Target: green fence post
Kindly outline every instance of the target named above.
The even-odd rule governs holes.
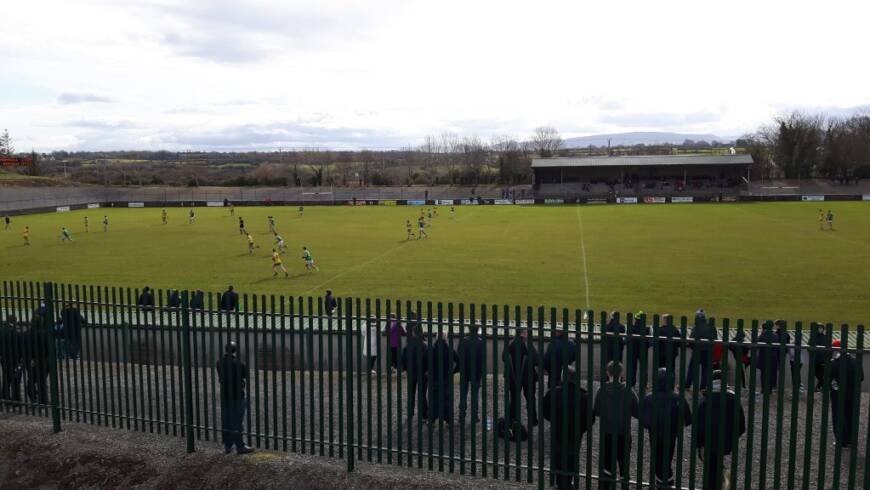
[[[193,421],[194,417],[193,408],[192,377],[191,354],[190,336],[189,299],[189,291],[182,291],[182,310],[181,308],[182,322],[183,361],[185,420],[185,425],[184,430],[186,438],[186,449],[189,454],[195,451],[194,440]]]
[[[61,432],[61,425],[59,403],[58,376],[58,368],[55,333],[53,326],[55,315],[54,316],[53,283],[44,283],[44,299],[46,307],[46,311],[43,320],[43,324],[48,333],[48,338],[50,343],[48,347],[49,357],[50,381],[50,399],[51,413],[53,424],[53,433]]]
[[[345,400],[346,404],[347,440],[347,472],[353,472],[355,463],[354,442],[353,380],[355,375],[353,365],[353,342],[354,328],[352,328],[352,308],[353,304],[351,298],[346,298],[344,311],[345,319],[344,325],[346,346],[345,350],[346,370],[346,395]]]

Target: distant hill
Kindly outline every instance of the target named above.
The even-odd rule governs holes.
[[[726,142],[734,141],[734,137],[723,137],[711,134],[690,134],[666,132],[629,132],[625,133],[605,134],[568,138],[564,139],[564,148],[581,148],[591,146],[607,147],[609,139],[611,146],[631,146],[641,144],[649,145],[664,144],[682,144],[685,140],[713,142],[711,141]]]

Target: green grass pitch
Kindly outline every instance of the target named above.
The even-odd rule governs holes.
[[[161,225],[161,209],[103,209],[13,217],[12,230],[0,230],[0,280],[41,280],[110,286],[198,288],[217,292],[232,283],[239,292],[293,295],[321,295],[328,288],[340,296],[483,303],[490,305],[540,305],[689,315],[700,306],[716,317],[829,321],[867,324],[870,301],[870,202],[835,202],[821,204],[835,213],[835,231],[820,231],[817,216],[818,203],[758,203],[736,204],[564,206],[456,206],[456,220],[450,220],[449,207],[440,206],[426,239],[406,241],[405,220],[411,218],[415,229],[421,207],[306,207],[302,218],[295,207],[237,207],[236,217],[243,216],[259,247],[249,257],[246,242],[227,208],[197,208],[197,223],[188,225],[187,208],[168,208],[169,225]],[[272,214],[289,248],[284,260],[292,276],[272,278],[270,257],[273,241],[266,221]],[[306,273],[300,256],[303,244],[310,248],[321,271]],[[26,224],[32,228],[32,246],[23,247],[22,230]],[[69,227],[75,243],[60,243],[61,225]],[[102,215],[110,217],[109,232],[102,232]],[[90,233],[84,233],[83,217],[90,217]]]

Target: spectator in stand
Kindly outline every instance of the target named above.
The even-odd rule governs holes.
[[[761,380],[762,394],[770,394],[777,385],[779,365],[780,365],[780,351],[779,346],[781,339],[773,329],[774,323],[768,320],[763,325],[763,329],[762,333],[757,340],[759,344],[767,344],[756,347],[756,367],[760,370]]]
[[[650,336],[650,330],[645,324],[645,315],[643,311],[639,311],[633,320],[630,330],[631,336],[629,340],[630,346],[629,351],[627,381],[628,386],[634,389],[639,379],[639,371],[646,371],[646,366],[641,366],[643,359],[646,359],[645,352],[649,346],[647,336]]]
[[[516,329],[516,334],[503,353],[502,359],[505,364],[506,387],[509,391],[509,406],[505,408],[505,419],[514,427],[521,422],[520,411],[520,393],[525,398],[527,406],[529,424],[534,427],[538,423],[535,386],[539,379],[539,360],[537,351],[528,340],[528,331],[526,327],[521,326]]]
[[[588,396],[586,390],[578,386],[577,372],[572,366],[568,366],[562,383],[555,385],[545,394],[543,402],[544,418],[550,422],[550,484],[560,490],[570,490],[579,484],[579,450],[584,435],[594,421],[594,415],[588,413]]]
[[[63,327],[63,337],[67,358],[72,359],[78,359],[80,355],[81,343],[81,331],[86,322],[79,309],[70,302],[64,308],[60,313],[60,322]]]
[[[219,360],[216,367],[220,386],[222,427],[222,437],[225,453],[229,454],[234,446],[238,454],[245,454],[255,451],[244,443],[242,438],[244,414],[247,409],[246,386],[248,379],[248,367],[238,359],[238,349],[235,342],[231,341],[225,347],[224,357]]]
[[[233,287],[231,284],[226,291],[221,295],[220,302],[220,306],[221,310],[228,312],[235,312],[238,308],[238,293],[235,292]]]
[[[375,368],[378,355],[378,335],[380,331],[379,326],[379,320],[372,315],[367,321],[360,326],[360,333],[362,349],[362,356],[368,360],[368,369],[372,375],[376,374]]]
[[[452,424],[452,397],[453,391],[452,384],[453,374],[456,368],[457,355],[449,344],[446,334],[442,333],[433,346],[429,356],[429,362],[427,367],[430,392],[429,407],[429,418],[431,422],[441,419],[448,424]]]
[[[642,427],[649,431],[651,458],[655,471],[656,487],[670,488],[674,486],[674,478],[671,465],[675,453],[677,437],[684,427],[692,424],[691,413],[688,403],[682,396],[674,391],[675,384],[674,373],[663,367],[658,369],[654,383],[654,392],[644,397],[639,406],[639,419]]]
[[[602,473],[600,477],[600,488],[605,489],[615,488],[617,480],[616,466],[618,463],[620,476],[624,479],[628,472],[628,461],[625,457],[630,454],[631,438],[631,417],[638,418],[638,399],[634,392],[627,386],[620,382],[622,367],[618,362],[612,361],[606,366],[607,382],[597,392],[594,404],[594,416],[599,418],[601,434],[601,446],[600,453]],[[628,481],[622,481],[622,487],[628,488]]]
[[[429,358],[428,345],[424,342],[422,329],[417,325],[409,327],[409,338],[406,346],[402,354],[402,364],[407,376],[407,411],[409,419],[413,418],[415,414],[415,401],[420,410],[420,420],[428,419],[427,392],[427,370],[429,366]]]
[[[831,358],[831,354],[826,349],[827,342],[824,324],[817,322],[813,322],[811,326],[811,331],[809,345],[816,348],[810,352],[809,358],[814,374],[816,380],[815,389],[819,390],[823,388],[825,375],[825,367]]]
[[[145,286],[139,296],[137,300],[137,305],[144,310],[148,311],[153,309],[154,305],[154,301],[153,294],[149,286]]]
[[[831,382],[832,422],[837,445],[843,449],[849,448],[856,442],[858,422],[855,418],[855,405],[861,403],[861,397],[860,386],[864,378],[862,366],[847,350],[847,336],[842,339],[833,341],[832,347],[839,349],[834,353],[835,358],[832,362],[830,370]]]
[[[691,388],[697,376],[698,369],[701,371],[701,389],[707,387],[710,380],[710,376],[712,372],[712,353],[713,347],[712,342],[716,340],[718,336],[715,328],[708,323],[705,313],[703,309],[696,310],[694,325],[691,336],[692,340],[698,342],[692,344],[692,354],[690,358],[689,367],[685,384],[687,390]]]
[[[604,359],[605,366],[611,362],[622,363],[623,356],[623,352],[625,345],[624,335],[626,331],[625,326],[619,322],[619,312],[613,311],[608,323],[604,329],[604,334],[602,342]]]
[[[399,370],[400,350],[400,345],[401,337],[405,336],[406,332],[396,317],[395,313],[391,313],[389,319],[388,323],[383,332],[383,334],[388,336],[390,355],[389,359],[390,373],[392,373],[393,369]]]
[[[576,346],[574,342],[568,338],[564,325],[556,327],[543,358],[543,367],[548,376],[547,388],[551,389],[560,384],[564,373],[568,366],[574,364],[576,359]]]
[[[328,315],[332,315],[338,306],[337,301],[333,295],[332,290],[327,290],[326,295],[324,299],[324,304],[326,311]]]
[[[672,374],[676,372],[676,359],[680,351],[680,344],[678,341],[680,337],[680,333],[673,324],[673,318],[671,314],[666,314],[661,317],[661,322],[657,336],[656,344],[658,352],[658,361],[657,368],[665,368]]]
[[[704,396],[697,409],[693,422],[696,445],[698,456],[704,463],[704,481],[703,489],[708,490],[721,490],[723,486],[723,474],[724,456],[729,455],[736,449],[736,440],[746,432],[745,416],[741,405],[734,392],[722,384],[722,371],[714,371],[712,375],[711,389],[704,391]],[[710,434],[706,433],[708,417],[710,421]]]
[[[479,421],[479,395],[482,378],[485,374],[484,351],[484,343],[480,336],[477,325],[468,325],[468,331],[465,337],[461,339],[458,348],[458,356],[460,379],[460,396],[459,407],[460,421],[464,421],[466,416],[468,395],[470,389],[471,395],[471,420],[473,424]]]

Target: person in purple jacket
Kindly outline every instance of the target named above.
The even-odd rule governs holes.
[[[405,336],[406,332],[394,314],[390,314],[389,320],[383,332],[384,335],[387,335],[389,344],[390,352],[389,364],[391,373],[394,369],[398,370],[399,364],[400,337]]]

